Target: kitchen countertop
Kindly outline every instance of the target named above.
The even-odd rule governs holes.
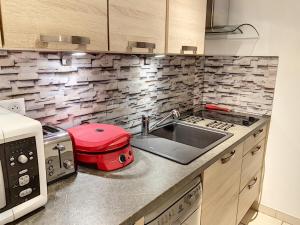
[[[103,225],[132,225],[136,221],[151,211],[175,193],[182,187],[198,176],[208,167],[229,151],[235,146],[242,142],[252,132],[269,122],[269,117],[265,117],[250,127],[243,127],[233,128],[229,131],[235,135],[214,148],[188,165],[182,165],[144,151],[135,148],[134,150],[136,159],[133,163],[124,169],[112,172],[102,172],[91,168],[83,167],[79,167],[78,174],[54,184],[48,186],[48,202],[45,207],[12,224],[25,225],[33,224],[38,225]]]

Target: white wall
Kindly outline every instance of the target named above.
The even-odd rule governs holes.
[[[231,0],[231,10],[230,23],[235,24],[247,22],[254,25],[259,29],[261,36],[259,40],[231,40],[206,41],[206,54],[230,55],[279,56],[279,68],[276,86],[274,105],[267,151],[265,176],[262,199],[262,204],[295,217],[300,218],[300,0]]]

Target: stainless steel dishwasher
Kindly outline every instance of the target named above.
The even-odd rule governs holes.
[[[200,225],[201,210],[202,194],[202,187],[201,178],[197,177],[190,183],[181,189],[177,192],[170,198],[165,201],[162,205],[158,206],[156,210],[149,214],[145,216],[145,224],[148,225]]]

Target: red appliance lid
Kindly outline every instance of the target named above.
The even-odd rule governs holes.
[[[68,133],[69,132],[73,140],[76,150],[90,152],[99,152],[112,151],[117,149],[123,147],[129,143],[131,136],[132,135],[122,128],[117,126],[106,124],[100,124],[94,123],[92,124],[86,124],[78,126],[68,129]]]

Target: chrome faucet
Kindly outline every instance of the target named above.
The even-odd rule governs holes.
[[[163,118],[150,127],[149,128],[150,118],[151,117],[142,115],[142,129],[141,131],[142,135],[146,135],[145,136],[152,132],[153,130],[154,129],[160,125],[168,119],[172,117],[173,119],[177,119],[181,116],[180,115],[179,111],[174,109],[175,110],[173,110]]]

